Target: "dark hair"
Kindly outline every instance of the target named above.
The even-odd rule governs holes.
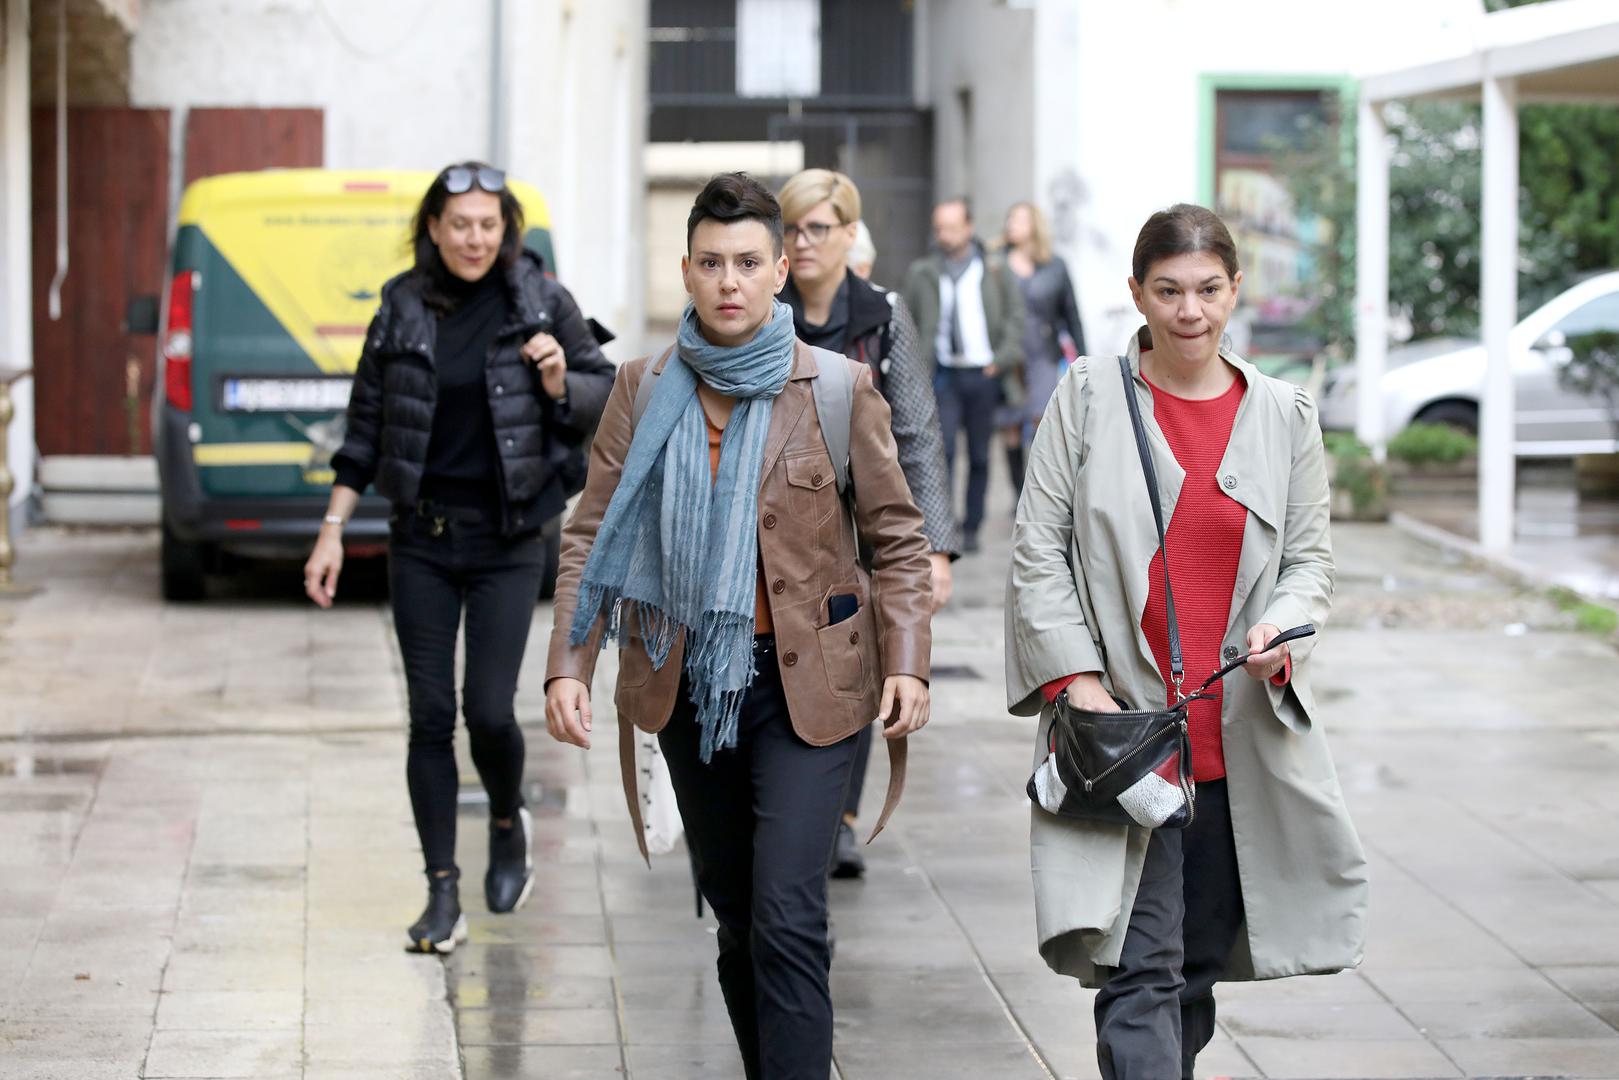
[[[447,186],[446,173],[458,165],[476,172],[490,167],[480,161],[468,161],[451,165],[440,171],[428,188],[413,218],[411,229],[415,273],[421,278],[424,303],[441,314],[454,307],[452,274],[444,263],[428,229],[429,218],[440,218],[451,195]],[[521,254],[525,223],[521,205],[507,184],[498,192],[490,193],[497,195],[504,224],[503,237],[495,267],[508,268],[515,265]],[[472,190],[485,190],[476,186]]]
[[[783,221],[779,202],[767,187],[743,171],[716,174],[710,179],[694,202],[687,223],[687,248],[689,254],[694,231],[702,221],[712,219],[727,223],[749,220],[757,221],[765,226],[773,241],[773,255],[779,257],[784,251]]]
[[[955,195],[935,203],[934,210],[953,204],[958,204],[962,207],[965,218],[969,224],[973,221],[972,207],[970,198],[966,195]]]
[[[1208,253],[1218,257],[1229,277],[1234,279],[1239,270],[1236,247],[1226,226],[1212,211],[1200,206],[1182,203],[1154,213],[1142,227],[1135,245],[1132,260],[1132,275],[1137,284],[1144,284],[1148,268],[1160,260],[1186,254]]]

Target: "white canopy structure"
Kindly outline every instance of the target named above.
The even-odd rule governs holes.
[[[1484,549],[1505,552],[1514,538],[1515,448],[1515,398],[1508,337],[1517,320],[1519,157],[1517,108],[1521,103],[1568,102],[1619,104],[1619,0],[1549,0],[1541,3],[1480,16],[1470,29],[1471,42],[1418,65],[1361,76],[1358,110],[1357,433],[1381,461],[1386,439],[1379,391],[1385,368],[1388,326],[1389,146],[1381,109],[1389,101],[1424,98],[1483,100],[1483,157],[1481,311],[1488,372],[1480,406],[1479,540]]]

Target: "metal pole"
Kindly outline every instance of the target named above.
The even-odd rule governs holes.
[[[1358,105],[1357,199],[1356,396],[1357,406],[1356,433],[1361,442],[1370,448],[1376,462],[1384,460],[1386,440],[1381,384],[1386,366],[1387,337],[1389,233],[1389,165],[1386,130],[1378,103],[1363,98]]]
[[[20,597],[34,594],[38,588],[17,586],[13,581],[12,570],[15,559],[15,550],[11,542],[10,519],[10,497],[14,489],[14,482],[9,467],[9,424],[14,414],[10,386],[31,373],[30,369],[16,369],[0,368],[0,599]]]
[[[1512,372],[1510,338],[1517,319],[1517,267],[1519,240],[1519,186],[1517,92],[1515,79],[1486,79],[1483,83],[1483,150],[1481,322],[1486,358],[1486,373],[1480,413],[1479,471],[1479,540],[1487,551],[1506,552],[1514,539],[1515,461],[1515,389]]]

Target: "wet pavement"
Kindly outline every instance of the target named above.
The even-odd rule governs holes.
[[[622,803],[612,737],[587,754],[551,744],[541,722],[543,649],[531,646],[518,706],[530,736],[526,782],[536,821],[537,887],[523,912],[497,918],[482,910],[485,811],[465,749],[459,857],[473,938],[447,961],[402,951],[424,890],[403,778],[403,690],[378,580],[346,582],[337,610],[321,614],[298,599],[296,567],[252,574],[200,607],[158,603],[154,534],[35,531],[23,537],[19,576],[48,586],[32,599],[0,602],[0,928],[0,1075],[9,1080],[157,1077],[374,1078],[721,1080],[742,1076],[713,972],[713,921],[695,917],[687,859],[677,851],[640,866]],[[1370,852],[1374,900],[1366,965],[1352,974],[1221,988],[1220,1032],[1198,1074],[1234,1077],[1619,1077],[1619,708],[1619,653],[1612,642],[1570,630],[1560,608],[1383,526],[1338,526],[1341,597],[1316,656],[1318,693],[1352,811]],[[1003,712],[1000,652],[1005,526],[959,568],[958,597],[936,623],[935,720],[913,744],[910,787],[892,826],[869,850],[865,880],[833,883],[837,1067],[846,1080],[1096,1077],[1088,992],[1046,971],[1035,952],[1026,840],[1030,725]],[[598,731],[611,733],[610,656],[598,676]],[[880,753],[868,781],[876,799],[886,778]],[[531,642],[544,641],[550,610],[539,607]]]
[[[1607,480],[1608,492],[1580,491],[1572,461],[1565,459],[1520,459],[1517,468],[1515,539],[1506,555],[1491,556],[1497,564],[1529,580],[1558,585],[1609,603],[1619,602],[1619,493],[1611,490],[1614,480]],[[1469,476],[1456,483],[1423,484],[1419,479],[1405,495],[1396,490],[1391,507],[1407,520],[1457,538],[1463,550],[1474,549],[1479,535],[1477,490]],[[1433,532],[1433,539],[1443,544],[1453,543],[1447,536]]]

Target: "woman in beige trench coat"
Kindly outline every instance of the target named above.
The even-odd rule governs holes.
[[[1252,651],[1245,670],[1227,677],[1200,736],[1193,716],[1193,759],[1200,778],[1196,821],[1185,831],[1090,824],[1032,809],[1031,857],[1040,953],[1051,968],[1097,988],[1098,1055],[1105,1078],[1191,1077],[1193,1061],[1214,1031],[1213,982],[1332,972],[1359,965],[1368,892],[1364,854],[1347,812],[1311,690],[1313,638],[1261,652],[1278,630],[1327,620],[1333,588],[1325,457],[1314,403],[1302,389],[1264,375],[1224,347],[1223,332],[1242,280],[1229,234],[1212,212],[1184,204],[1152,216],[1137,242],[1129,286],[1146,321],[1126,352],[1160,486],[1189,686],[1196,686],[1222,662]],[[1081,358],[1059,384],[1034,441],[1016,521],[1007,595],[1005,636],[1008,708],[1017,715],[1039,715],[1035,765],[1044,759],[1053,698],[1062,691],[1080,708],[1113,709],[1113,695],[1142,709],[1169,701],[1158,541],[1116,357]],[[1212,582],[1222,591],[1199,604],[1198,588]]]

